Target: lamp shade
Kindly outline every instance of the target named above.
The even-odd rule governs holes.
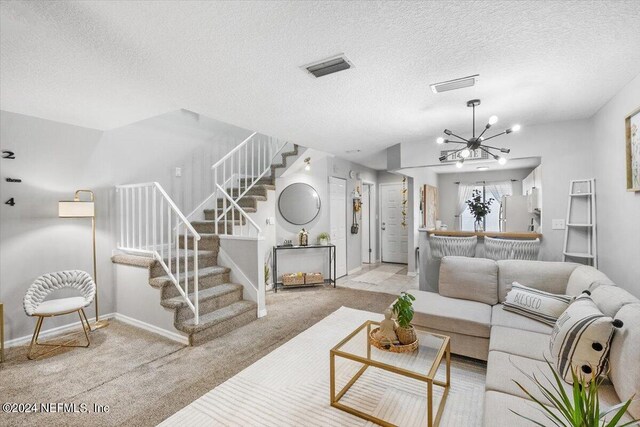
[[[95,217],[95,209],[94,202],[90,201],[59,201],[59,217],[72,218],[82,218]]]

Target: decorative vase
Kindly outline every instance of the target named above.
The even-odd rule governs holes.
[[[410,324],[409,327],[400,327],[399,325],[395,332],[401,344],[405,345],[413,343],[417,340],[417,336],[414,327]]]
[[[328,239],[319,239],[319,244],[323,246],[329,245],[328,244]]]
[[[307,246],[308,244],[308,233],[303,227],[302,229],[299,233],[299,246]]]
[[[475,220],[474,227],[475,231],[478,232],[482,232],[484,231],[484,227],[483,220],[481,219],[476,221]]]

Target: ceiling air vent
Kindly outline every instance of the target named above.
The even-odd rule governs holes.
[[[343,54],[338,56],[301,67],[317,78],[320,77],[348,69],[353,67],[353,65]]]
[[[478,79],[479,74],[470,76],[437,83],[429,85],[434,93],[438,93],[469,87],[474,86]]]

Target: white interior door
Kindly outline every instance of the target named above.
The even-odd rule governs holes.
[[[362,243],[362,263],[371,263],[371,222],[370,218],[371,212],[370,196],[371,192],[371,185],[364,184],[362,191],[362,211],[361,209],[362,217],[361,221]]]
[[[408,259],[408,231],[402,227],[402,184],[380,184],[381,228],[382,262],[407,263]]]
[[[346,237],[347,229],[347,211],[346,180],[340,178],[330,177],[329,183],[330,205],[330,229],[331,241],[336,247],[336,274],[338,278],[347,275],[347,241]]]

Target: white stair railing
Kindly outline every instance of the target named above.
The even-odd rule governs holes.
[[[287,143],[255,132],[246,139],[211,167],[213,176],[213,192],[186,217],[191,218],[213,203],[214,219],[214,233],[245,237],[259,237],[261,232],[260,228],[247,214],[240,202],[256,184],[261,179],[270,173],[273,160]]]
[[[198,324],[199,316],[198,282],[199,278],[198,263],[198,244],[200,236],[158,182],[115,186],[119,197],[120,231],[118,249],[129,253],[150,255],[159,262],[189,307],[193,311],[195,323]],[[192,241],[193,264],[191,275],[189,269],[189,245]],[[193,299],[190,299],[189,281],[193,282]],[[183,250],[180,249],[180,239],[183,239]]]

